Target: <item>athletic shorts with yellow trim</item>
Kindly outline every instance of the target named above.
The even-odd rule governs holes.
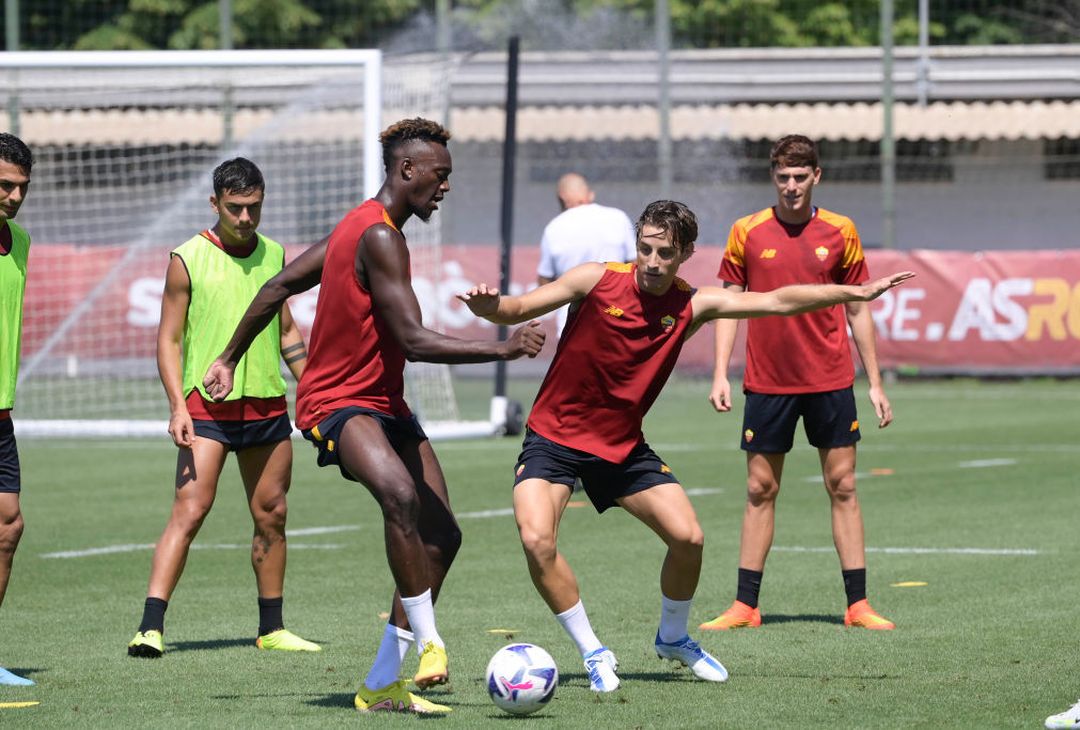
[[[338,446],[342,429],[349,420],[356,416],[369,416],[378,422],[392,447],[399,453],[406,443],[428,440],[427,436],[416,417],[396,417],[368,408],[357,406],[347,406],[333,412],[313,427],[301,431],[303,437],[313,444],[317,450],[317,462],[320,467],[337,466],[342,476],[351,481],[359,481],[340,463]]]

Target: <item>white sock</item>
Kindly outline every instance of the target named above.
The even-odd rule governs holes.
[[[400,597],[411,628],[414,634],[417,651],[422,652],[424,646],[429,642],[433,642],[440,647],[444,647],[444,643],[436,630],[434,612],[430,588],[418,596],[410,597]]]
[[[660,625],[658,633],[661,641],[665,643],[673,643],[688,636],[688,625],[689,615],[692,599],[686,600],[674,600],[662,595],[662,605]]]
[[[583,657],[603,646],[593,631],[582,602],[579,600],[573,607],[555,616],[558,621],[574,642]]]
[[[412,632],[387,623],[376,657],[372,666],[364,681],[365,686],[370,690],[377,690],[387,686],[399,679],[402,664],[414,642],[414,636]]]

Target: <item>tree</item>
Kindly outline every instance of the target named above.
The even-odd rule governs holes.
[[[869,46],[879,44],[879,0],[668,0],[675,48],[850,46]],[[232,0],[234,48],[301,48],[374,47],[405,51],[430,48],[433,39],[435,0]],[[647,48],[653,47],[655,0],[450,0],[454,42],[458,50],[502,49],[508,35],[521,35],[525,49],[568,50]],[[219,48],[219,0],[61,0],[22,2],[22,6],[22,46],[30,50]],[[934,44],[1071,43],[1080,39],[1080,0],[967,0],[962,3],[931,3],[930,34]],[[894,37],[898,45],[917,43],[917,0],[896,0]],[[402,29],[411,29],[410,43],[396,43]]]

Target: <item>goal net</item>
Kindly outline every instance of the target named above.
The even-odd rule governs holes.
[[[384,121],[410,116],[443,117],[449,85],[442,65],[402,61],[385,64],[378,50],[318,51],[0,53],[0,73],[7,96],[6,128],[27,141],[36,156],[31,188],[18,220],[33,236],[26,294],[21,363],[15,412],[20,435],[162,435],[169,411],[156,372],[156,333],[168,251],[216,221],[209,205],[212,168],[225,159],[244,155],[260,165],[268,184],[260,231],[284,244],[290,259],[327,234],[344,213],[377,190],[383,175],[378,134]],[[424,366],[407,370],[409,401],[433,437],[492,433],[491,423],[460,423],[448,367]],[[437,212],[429,224],[410,221],[406,228],[417,292],[439,292],[441,235]],[[289,300],[294,314],[306,335],[314,315],[317,289]],[[438,297],[421,296],[426,325],[438,328]]]

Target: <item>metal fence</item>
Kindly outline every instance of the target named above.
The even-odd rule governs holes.
[[[6,47],[43,50],[106,48],[195,48],[380,47],[390,58],[431,54],[430,63],[452,64],[449,120],[454,131],[458,194],[445,211],[449,242],[494,243],[499,239],[497,212],[490,204],[498,196],[507,38],[520,35],[522,48],[516,241],[535,244],[551,211],[553,180],[569,168],[582,171],[594,181],[600,198],[634,212],[661,194],[687,200],[703,218],[703,242],[721,244],[733,217],[768,203],[767,156],[770,141],[787,130],[807,133],[821,141],[826,174],[820,202],[854,216],[867,243],[909,248],[1073,248],[1080,219],[1074,203],[1080,190],[1080,54],[1080,0],[843,0],[404,0],[306,0],[134,3],[130,0],[4,0]],[[896,104],[886,130],[880,11],[893,4],[893,83]],[[896,183],[891,193],[881,182],[887,172]],[[33,95],[10,99],[8,104],[29,104]]]

